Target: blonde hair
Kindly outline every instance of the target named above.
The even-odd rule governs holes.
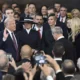
[[[75,37],[80,33],[80,19],[78,18],[72,18],[71,21],[71,25],[72,37],[72,41],[74,42],[75,41]]]
[[[74,12],[77,13],[77,17],[80,18],[80,11],[78,9],[73,9],[71,12],[73,18],[74,16]]]

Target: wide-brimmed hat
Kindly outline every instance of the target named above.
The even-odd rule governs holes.
[[[25,17],[23,21],[19,21],[22,23],[27,23],[36,24],[38,23],[34,22],[33,18],[29,17]]]

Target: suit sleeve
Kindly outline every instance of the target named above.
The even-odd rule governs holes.
[[[5,41],[4,43],[3,39],[3,34],[4,33],[0,32],[0,49],[3,49]]]
[[[64,74],[62,72],[58,72],[56,75],[56,80],[65,80]]]

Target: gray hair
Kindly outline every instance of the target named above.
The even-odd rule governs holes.
[[[58,34],[63,34],[63,31],[61,27],[57,26],[55,26],[55,27],[51,29],[53,35],[55,33]]]
[[[10,20],[14,19],[15,21],[14,17],[10,17],[6,18],[4,22],[4,23],[5,28],[7,24]]]
[[[8,65],[9,61],[6,54],[8,53],[4,52],[6,51],[0,50],[0,70],[4,70]]]

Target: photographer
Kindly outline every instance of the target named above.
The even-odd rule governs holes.
[[[56,72],[56,80],[70,80],[72,77],[74,77],[74,72],[75,72],[75,66],[72,60],[66,60],[63,62],[63,64],[62,64],[62,71],[56,61],[48,55],[45,55],[46,56],[46,59],[53,67],[55,69]],[[63,72],[62,72],[63,71]]]

